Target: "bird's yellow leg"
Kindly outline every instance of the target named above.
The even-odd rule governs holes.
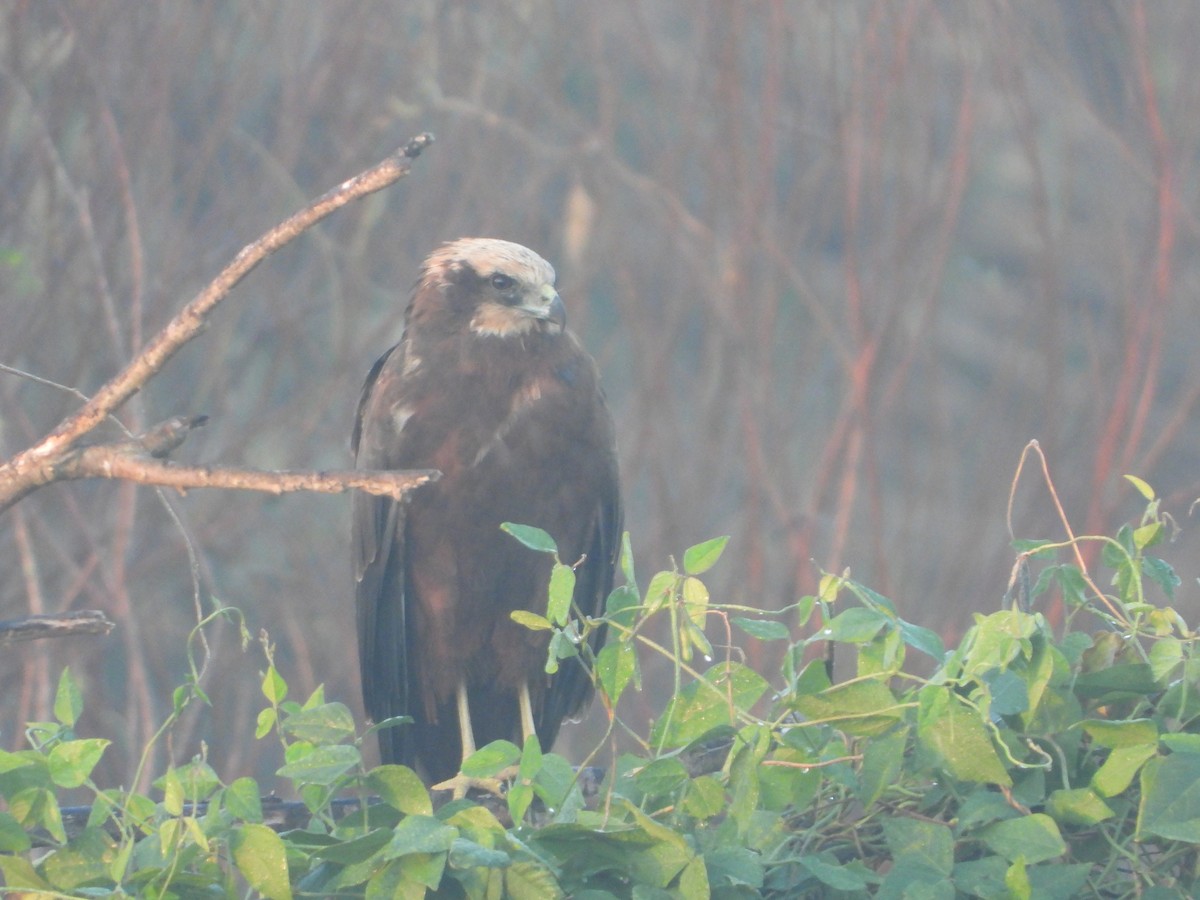
[[[530,697],[527,682],[522,682],[518,697],[522,731],[522,745],[526,742],[531,735],[536,737],[536,730],[534,722]]]
[[[483,778],[464,775],[461,771],[462,765],[476,750],[470,715],[467,686],[465,679],[459,681],[456,691],[456,705],[460,729],[460,738],[462,753],[459,773],[453,777],[433,786],[433,790],[453,790],[453,800],[462,799],[471,789],[484,790],[501,797],[504,773],[494,778]],[[522,713],[524,717],[524,709],[529,703],[527,692],[523,685],[522,694],[523,702]]]

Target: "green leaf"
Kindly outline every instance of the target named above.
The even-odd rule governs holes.
[[[531,784],[517,783],[510,787],[506,795],[506,801],[510,817],[515,824],[519,825],[523,823],[527,811],[534,797],[534,791]]]
[[[1111,665],[1105,668],[1080,674],[1075,682],[1075,691],[1084,700],[1102,700],[1107,702],[1154,693],[1159,689],[1150,665],[1140,663]]]
[[[82,695],[70,672],[69,667],[65,667],[60,676],[54,703],[54,715],[57,721],[68,728],[74,727],[83,708],[83,700]]]
[[[578,649],[576,645],[563,630],[556,630],[552,635],[548,646],[547,661],[544,667],[545,674],[552,675],[558,671],[560,661],[578,655]]]
[[[449,851],[459,834],[459,829],[443,823],[435,817],[415,814],[406,816],[394,829],[386,854],[387,859],[412,854],[436,853]]]
[[[1076,565],[1063,564],[1053,568],[1054,580],[1057,584],[1068,607],[1079,607],[1085,605],[1088,591],[1088,586],[1082,572]]]
[[[866,742],[863,751],[863,760],[859,779],[858,798],[865,808],[869,808],[880,797],[886,789],[899,783],[899,776],[903,768],[905,758],[904,751],[909,733],[908,728],[900,728],[893,732]]]
[[[805,855],[799,857],[796,861],[815,878],[823,884],[836,890],[849,892],[866,890],[867,881],[857,872],[838,861],[830,853],[821,856]]]
[[[1175,596],[1175,589],[1182,583],[1180,578],[1169,563],[1157,557],[1145,557],[1142,561],[1143,572],[1162,590],[1169,600],[1173,600]]]
[[[1200,753],[1200,734],[1190,733],[1167,733],[1160,736],[1160,742],[1162,746],[1176,753]]]
[[[1155,493],[1152,487],[1144,480],[1134,475],[1125,474],[1123,477],[1138,490],[1145,500],[1152,502],[1155,498]]]
[[[353,716],[348,707],[338,701],[305,709],[287,716],[282,724],[284,732],[298,739],[318,744],[334,744],[355,738],[355,725]]]
[[[690,617],[682,619],[680,626],[680,657],[685,662],[692,660],[692,649],[696,650],[707,660],[712,658],[713,649],[702,629],[695,624]]]
[[[290,900],[292,893],[289,878],[287,856],[284,843],[278,834],[265,825],[253,823],[241,826],[234,832],[231,847],[235,865],[252,888],[271,900]]]
[[[663,607],[670,602],[676,589],[679,577],[676,573],[664,570],[655,574],[652,578],[646,592],[645,605],[647,613],[653,612]]]
[[[1101,797],[1114,797],[1126,790],[1145,763],[1156,756],[1158,751],[1157,742],[1143,745],[1127,746],[1119,746],[1112,751],[1104,763],[1092,776],[1091,786]]]
[[[158,785],[164,793],[163,806],[166,813],[171,816],[182,816],[185,795],[182,782],[177,769],[171,766],[158,781]]]
[[[685,866],[679,877],[679,895],[686,898],[707,898],[711,893],[705,859],[701,856],[696,856]]]
[[[888,730],[904,717],[905,711],[886,684],[877,680],[861,680],[835,685],[815,694],[798,694],[792,698],[790,705],[810,719],[831,724],[848,734],[856,736],[871,736],[880,734]]]
[[[710,775],[704,775],[690,781],[683,796],[682,809],[685,814],[702,821],[709,819],[723,812],[726,806],[726,795],[724,787],[717,779]]]
[[[543,529],[527,525],[506,522],[501,524],[501,529],[512,536],[527,548],[538,552],[553,553],[557,552],[557,547],[552,537]]]
[[[624,692],[635,672],[637,664],[636,650],[630,641],[618,640],[603,647],[596,658],[595,671],[603,690],[608,697],[611,705],[615,705]]]
[[[830,620],[822,632],[822,637],[830,640],[851,643],[865,643],[872,640],[882,629],[891,625],[893,621],[885,615],[875,610],[863,607],[850,607]]]
[[[456,838],[452,843],[449,856],[449,863],[452,869],[464,869],[480,867],[487,868],[504,868],[511,864],[512,860],[508,853],[501,850],[492,849],[470,840],[463,838]]]
[[[0,871],[3,875],[4,886],[12,890],[23,889],[50,894],[53,890],[52,886],[38,875],[32,864],[25,857],[7,856],[0,856]]]
[[[1096,791],[1090,788],[1056,790],[1051,793],[1047,802],[1047,812],[1058,822],[1064,825],[1089,827],[1112,817],[1115,813]]]
[[[671,747],[682,746],[702,736],[718,726],[735,724],[737,711],[749,709],[769,687],[768,683],[754,671],[737,663],[721,663],[714,664],[705,674],[705,681],[695,681],[685,687],[669,704],[662,717],[656,722],[651,735],[651,745],[658,747]]]
[[[31,844],[29,836],[15,817],[8,812],[0,810],[0,853],[22,853],[30,848]]]
[[[389,843],[393,832],[388,828],[378,828],[357,837],[318,848],[312,851],[312,856],[318,859],[327,860],[343,866],[353,866],[368,860]]]
[[[771,731],[766,725],[748,725],[739,731],[728,767],[731,798],[729,816],[736,823],[739,835],[747,834],[759,809],[761,793],[761,764],[770,748],[772,737]]]
[[[1005,877],[1008,865],[1002,858],[990,855],[979,859],[969,860],[957,863],[953,871],[953,883],[958,890],[969,897],[1004,898],[1008,897],[1005,885]]]
[[[718,846],[706,850],[704,857],[707,868],[710,885],[716,888],[730,887],[743,889],[736,896],[744,895],[744,889],[759,893],[764,885],[764,868],[760,854],[746,847],[732,846]]]
[[[1149,652],[1149,660],[1153,676],[1158,683],[1166,682],[1184,661],[1183,643],[1177,639],[1170,638],[1153,642]]]
[[[989,701],[988,710],[991,716],[1008,716],[1026,712],[1029,708],[1029,697],[1026,683],[1022,677],[1013,671],[1003,671],[993,670],[983,679],[988,689]]]
[[[1028,864],[1034,864],[1056,858],[1065,853],[1067,849],[1057,825],[1050,816],[1040,813],[1029,815],[994,823],[981,829],[978,834],[988,848],[1011,862],[1021,859]]]
[[[940,636],[932,630],[900,620],[899,625],[900,632],[905,644],[929,656],[939,663],[943,661],[946,653],[944,645]]]
[[[621,571],[627,585],[634,588],[636,593],[636,581],[634,569],[634,561],[631,543],[630,535],[628,531],[624,531],[622,535],[620,556],[619,563]]]
[[[552,630],[553,626],[550,621],[545,617],[527,610],[518,609],[511,612],[510,617],[513,621],[531,630],[538,631],[545,631]]]
[[[683,555],[683,561],[684,571],[690,575],[699,575],[710,569],[717,562],[730,538],[728,535],[706,541],[688,548]]]
[[[919,691],[918,735],[923,745],[937,754],[949,774],[961,780],[1010,786],[1013,781],[997,754],[991,739],[978,711],[968,706],[948,688],[931,684]]]
[[[275,707],[266,707],[260,711],[257,717],[256,724],[255,735],[256,739],[261,739],[271,732],[275,725],[277,720],[277,713]]]
[[[669,757],[652,761],[634,775],[634,783],[641,792],[648,797],[654,797],[669,794],[679,789],[689,782],[689,776],[687,770],[677,758]]]
[[[397,765],[381,765],[370,772],[367,777],[368,788],[378,794],[381,800],[402,813],[428,815],[432,814],[432,804],[430,796],[423,782],[413,770],[405,766]]]
[[[462,774],[474,777],[492,777],[507,767],[517,763],[521,755],[521,750],[512,742],[504,740],[496,740],[478,749],[462,763]]]
[[[983,786],[972,791],[963,799],[958,808],[956,832],[961,835],[968,835],[978,828],[995,821],[1014,817],[1018,814],[1003,796],[989,787]]]
[[[1132,533],[1132,539],[1135,547],[1139,550],[1143,550],[1159,542],[1163,535],[1163,526],[1161,522],[1155,521],[1135,528]]]
[[[535,779],[542,767],[543,755],[540,742],[536,735],[529,735],[525,739],[522,749],[518,772],[518,776],[522,781]]]
[[[512,862],[504,871],[504,896],[516,900],[559,900],[566,895],[556,880],[552,871],[543,863],[535,859],[528,858]]]
[[[116,853],[112,855],[108,865],[108,877],[119,885],[126,880],[131,857],[136,846],[133,841],[125,841],[120,846]]]
[[[261,823],[263,815],[259,785],[255,779],[248,777],[240,777],[226,788],[223,795],[223,801],[226,811],[234,818],[244,820],[249,823]]]
[[[407,883],[422,886],[429,890],[435,890],[441,882],[445,869],[448,856],[448,852],[437,852],[433,853],[416,853],[404,856],[397,861]]]
[[[264,696],[272,705],[277,705],[283,702],[287,695],[287,683],[278,672],[273,665],[269,665],[267,671],[263,677],[261,689]]]
[[[1027,871],[1026,862],[1023,857],[1018,857],[1007,869],[1005,875],[1005,885],[1006,895],[1009,900],[1032,900],[1032,888]]]
[[[189,800],[202,801],[213,795],[221,786],[220,780],[211,766],[201,758],[195,758],[176,770],[186,796]]]
[[[357,767],[361,762],[361,753],[356,747],[349,745],[316,746],[280,768],[275,774],[302,784],[326,786],[331,786],[349,771]]]
[[[946,876],[950,874],[954,860],[954,838],[950,828],[939,823],[905,818],[889,818],[882,821],[885,839],[893,859],[898,861],[903,857],[917,857],[932,872]]]
[[[313,710],[326,704],[324,684],[319,684],[312,692],[303,705],[303,710]]]
[[[1158,727],[1152,719],[1137,719],[1117,721],[1098,719],[1088,719],[1081,723],[1084,730],[1096,744],[1107,748],[1128,747],[1156,744],[1159,736]]]
[[[627,585],[615,588],[606,599],[606,615],[611,619],[613,623],[624,628],[631,628],[636,620],[637,609],[641,604],[641,600],[636,588]]]
[[[26,767],[43,765],[44,761],[40,753],[30,750],[14,752],[0,750],[0,774],[11,772]]]
[[[102,739],[88,739],[60,742],[50,752],[47,759],[50,775],[55,784],[63,788],[74,788],[83,785],[100,759],[105,749],[112,742]]]
[[[576,575],[570,566],[556,562],[552,570],[549,583],[547,617],[554,625],[563,626],[569,621],[576,580]]]
[[[969,638],[963,642],[963,647],[969,647],[970,653],[966,669],[969,674],[1005,668],[1019,658],[1029,658],[1033,652],[1032,638],[1038,633],[1041,620],[1038,616],[1013,610],[1005,610],[985,616],[977,615],[975,624],[969,632]]]
[[[754,638],[765,641],[785,639],[790,638],[790,630],[782,622],[768,619],[751,619],[743,617],[732,617],[731,620],[733,624]]]
[[[706,623],[707,614],[710,598],[707,587],[697,578],[689,576],[684,579],[681,586],[681,594],[686,612],[692,623],[702,629]]]
[[[1071,900],[1080,896],[1092,869],[1092,865],[1088,863],[1066,864],[1059,863],[1050,865],[1041,865],[1028,869],[1027,873],[1032,896],[1042,900]],[[1155,888],[1141,894],[1144,900],[1151,900]],[[1169,900],[1175,900],[1175,895],[1171,894]],[[1167,900],[1163,896],[1158,900]]]
[[[1200,843],[1200,754],[1186,753],[1173,753],[1168,756],[1148,761],[1141,771],[1142,796],[1138,813],[1137,838],[1142,839],[1146,834],[1193,843]]]
[[[74,836],[68,846],[47,856],[42,863],[42,871],[51,884],[60,889],[73,892],[84,885],[107,878],[107,860],[113,856],[117,844],[102,828],[89,828]]]

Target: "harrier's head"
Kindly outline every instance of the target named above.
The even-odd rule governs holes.
[[[439,327],[454,330],[468,329],[479,336],[514,337],[536,332],[559,333],[565,326],[565,311],[555,287],[555,271],[549,263],[524,246],[503,240],[484,238],[465,238],[444,245],[429,256],[424,263],[409,312],[409,323],[424,327]]]

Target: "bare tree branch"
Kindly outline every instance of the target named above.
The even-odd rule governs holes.
[[[127,478],[144,483],[183,487],[219,486],[278,492],[289,490],[343,490],[356,487],[394,496],[429,479],[429,472],[410,475],[388,473],[385,479],[369,473],[279,473],[177,467],[151,461],[173,448],[144,446],[134,449],[127,443],[78,449],[79,442],[148,382],[180,348],[200,334],[209,315],[240,281],[265,258],[347,203],[391,185],[411,171],[412,162],[434,139],[427,133],[418,136],[380,163],[337,186],[248,245],[113,378],[40,441],[0,466],[0,513],[41,486],[61,479],[93,477]],[[198,421],[185,428],[169,427],[162,435],[148,434],[150,441],[182,439]],[[170,481],[154,480],[150,473],[160,473]],[[357,483],[349,484],[351,474]]]
[[[55,467],[55,481],[91,478],[106,478],[174,488],[184,491],[194,488],[218,488],[256,491],[274,494],[300,491],[340,493],[353,489],[401,500],[407,492],[440,476],[438,470],[378,471],[374,470],[270,471],[243,468],[196,466],[172,463],[161,458],[166,452],[155,452],[135,441],[90,446],[69,452]]]
[[[39,615],[10,620],[0,621],[0,647],[23,641],[86,634],[108,634],[116,625],[102,610],[82,610],[58,615]]]

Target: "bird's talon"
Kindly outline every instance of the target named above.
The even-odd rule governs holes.
[[[452,791],[452,799],[456,800],[464,798],[470,790],[485,791],[499,797],[503,797],[506,789],[507,770],[496,777],[476,777],[459,774],[432,787],[433,791]]]

